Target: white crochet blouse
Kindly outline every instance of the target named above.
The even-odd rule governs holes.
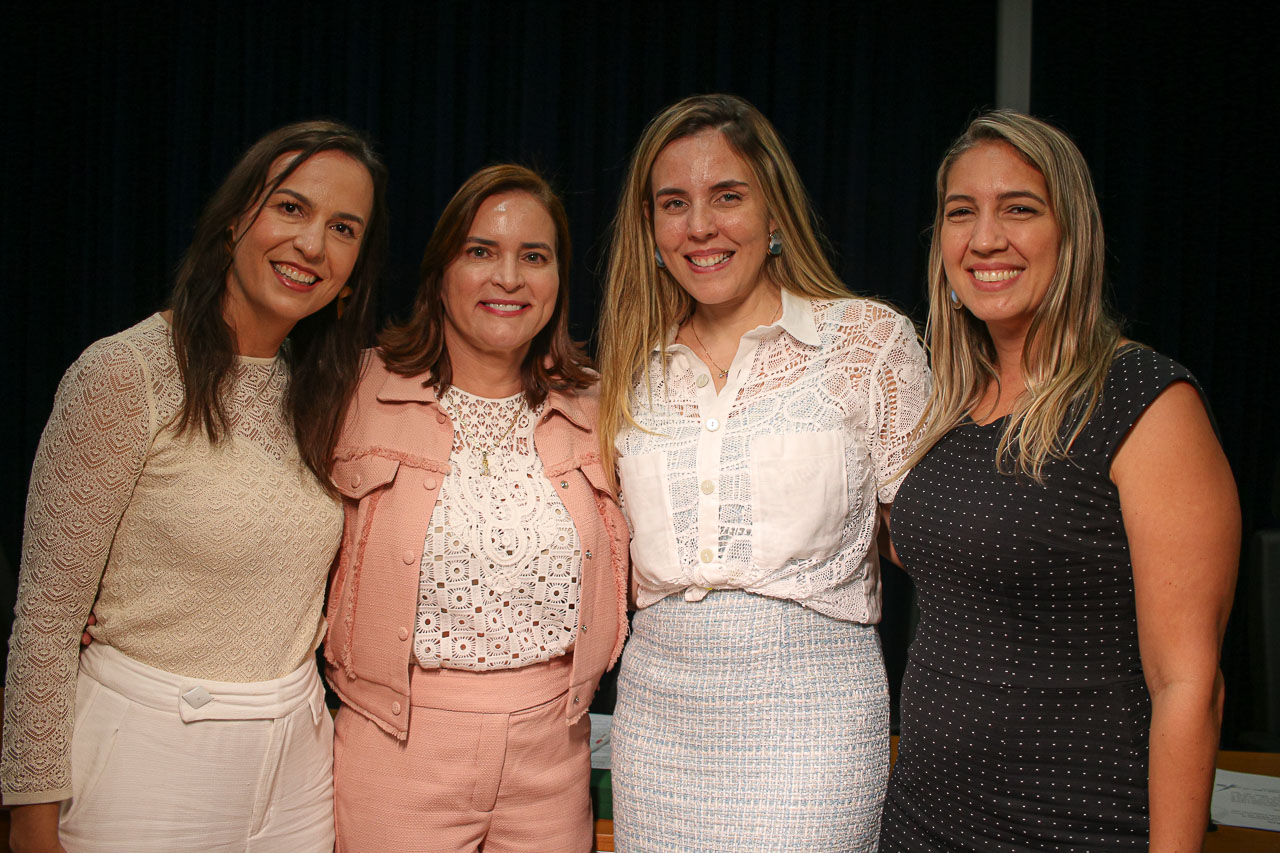
[[[158,314],[133,327],[94,344],[65,373],[37,452],[28,497],[18,597],[6,684],[2,779],[6,804],[56,801],[70,796],[70,754],[80,634],[92,607],[97,619],[92,636],[138,661],[181,676],[245,683],[283,677],[310,659],[322,635],[321,613],[327,573],[341,536],[343,512],[301,460],[283,402],[289,376],[283,359],[239,358],[225,396],[232,434],[214,447],[199,430],[178,437],[168,426],[185,399],[168,324]]]
[[[445,477],[428,527],[421,564],[419,605],[415,635],[415,656],[422,667],[474,670],[514,669],[563,655],[572,647],[578,628],[579,579],[582,561],[579,536],[568,512],[545,473],[533,442],[540,409],[530,411],[522,394],[502,399],[481,398],[452,386],[439,401],[455,424],[449,472]]]
[[[657,349],[633,390],[632,409],[640,428],[625,428],[618,440],[623,506],[633,532],[631,552],[640,608],[678,592],[696,601],[713,589],[739,589],[791,600],[838,619],[874,624],[880,618],[879,567],[875,541],[879,503],[892,503],[930,387],[926,359],[910,321],[881,304],[862,299],[814,301],[783,290],[780,320],[746,333],[728,370],[726,386],[717,394],[708,366],[687,346],[668,344],[666,370]]]

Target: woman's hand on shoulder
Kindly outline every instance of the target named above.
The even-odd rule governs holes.
[[[66,853],[58,838],[58,827],[60,803],[55,802],[10,806],[10,823],[9,846],[13,853]]]

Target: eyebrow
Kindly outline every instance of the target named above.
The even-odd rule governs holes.
[[[463,243],[476,243],[490,247],[498,247],[498,242],[491,239],[474,236],[468,236]],[[527,249],[531,248],[542,249],[550,253],[555,253],[549,244],[542,242],[523,242],[519,245],[521,249]]]
[[[314,203],[306,196],[291,189],[282,187],[278,187],[276,192],[285,194],[293,197],[308,206],[314,206]],[[356,214],[344,212],[337,212],[333,215],[340,219],[352,221],[362,226],[366,224],[364,218]]]
[[[718,182],[709,188],[713,191],[735,188],[749,188],[750,185],[744,181],[736,179],[728,179],[723,181]],[[669,187],[665,187],[655,192],[655,198],[671,195],[685,194],[687,191],[679,188]]]
[[[1014,190],[1001,193],[997,196],[997,201],[1006,201],[1018,198],[1028,198],[1033,199],[1043,205],[1048,206],[1047,201],[1034,192],[1027,190]],[[976,200],[973,196],[965,194],[956,193],[947,196],[944,200],[944,204],[948,204],[954,201],[962,201],[975,202]]]

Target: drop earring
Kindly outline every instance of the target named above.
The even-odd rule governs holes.
[[[770,232],[768,242],[768,253],[772,256],[779,256],[782,252],[782,239],[779,232],[777,230]]]
[[[958,310],[963,306],[954,288],[950,289],[949,300],[952,309]]]
[[[666,265],[660,253],[659,249],[656,246],[654,250],[654,255],[657,267],[664,270],[666,269]]]

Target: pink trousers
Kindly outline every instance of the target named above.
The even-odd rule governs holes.
[[[589,793],[589,722],[585,716],[572,726],[566,724],[565,707],[569,668],[566,658],[521,669],[491,673],[414,669],[411,678],[412,696],[408,739],[400,741],[345,704],[337,714],[334,750],[336,853],[589,853],[594,848]]]

